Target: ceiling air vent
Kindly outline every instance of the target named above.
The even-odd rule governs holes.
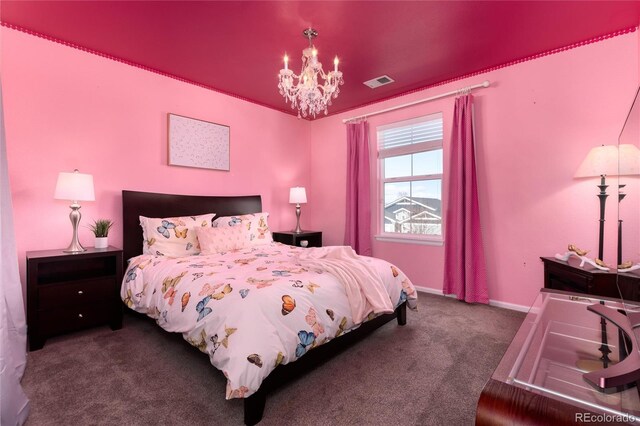
[[[388,76],[387,75],[383,75],[383,76],[378,77],[365,82],[363,83],[367,86],[373,89],[381,86],[389,84],[394,82],[394,80]]]

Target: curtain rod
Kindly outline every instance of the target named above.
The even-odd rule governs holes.
[[[457,90],[452,91],[438,95],[423,99],[389,108],[362,115],[356,116],[342,120],[343,124],[360,118],[365,118],[396,110],[423,103],[435,100],[453,95],[457,95],[466,92],[479,88],[484,88],[489,87],[490,83],[487,79],[485,81],[479,84],[474,85],[461,88]]]

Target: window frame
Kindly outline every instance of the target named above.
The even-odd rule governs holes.
[[[404,120],[376,127],[376,139],[378,174],[378,217],[376,240],[394,242],[442,246],[444,242],[444,218],[442,204],[444,181],[444,114],[440,111],[408,120]],[[441,235],[385,232],[385,184],[389,183],[423,181],[440,180],[441,206]],[[384,160],[388,158],[433,151],[442,150],[443,159],[442,172],[438,173],[422,175],[385,178],[384,173]],[[380,133],[388,129],[398,128],[425,121],[438,115],[442,121],[443,138],[384,149],[380,145]]]

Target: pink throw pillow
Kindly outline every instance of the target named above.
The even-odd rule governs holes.
[[[246,248],[248,243],[246,235],[242,227],[235,227],[203,228],[196,228],[196,233],[200,246],[202,255],[213,254]]]

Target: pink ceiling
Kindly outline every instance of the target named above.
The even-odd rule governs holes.
[[[277,91],[277,75],[285,52],[289,54],[291,69],[299,72],[301,51],[307,45],[301,31],[310,26],[320,31],[315,43],[326,69],[331,66],[333,57],[338,54],[345,81],[342,92],[328,112],[333,114],[556,48],[637,26],[640,9],[640,1],[569,2],[507,1],[429,1],[370,1],[299,2],[269,1],[194,2],[178,1],[153,2],[115,1],[3,1],[0,5],[0,18],[4,24],[35,32],[184,79],[276,109],[291,112]],[[373,90],[363,85],[364,81],[384,74],[394,78],[396,83]]]

